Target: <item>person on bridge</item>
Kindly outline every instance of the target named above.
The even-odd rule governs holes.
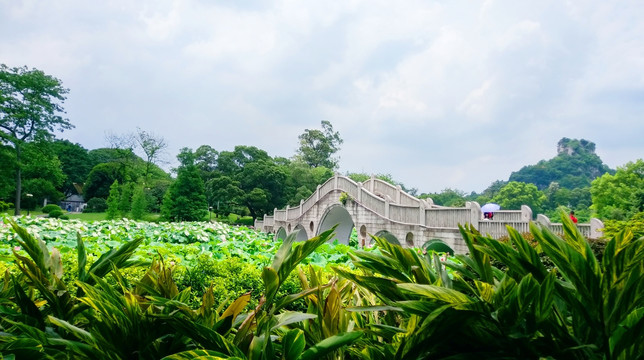
[[[577,224],[578,223],[578,219],[575,217],[574,212],[575,211],[570,211],[570,217],[574,224]]]

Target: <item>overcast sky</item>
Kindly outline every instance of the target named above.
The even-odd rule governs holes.
[[[75,128],[60,135],[89,149],[107,146],[105,134],[133,132],[138,127],[167,139],[167,160],[174,162],[179,149],[207,144],[220,151],[233,149],[235,145],[251,145],[265,150],[272,156],[292,157],[298,146],[298,137],[305,129],[320,128],[321,120],[329,120],[344,140],[340,154],[340,172],[386,173],[420,192],[438,192],[446,188],[480,192],[496,179],[507,180],[511,172],[556,155],[556,143],[563,137],[595,141],[598,154],[612,169],[644,156],[644,1],[372,1],[215,1],[117,0],[107,1],[61,0],[56,1],[0,0],[0,62],[12,67],[27,65],[59,78],[70,91],[64,106]]]

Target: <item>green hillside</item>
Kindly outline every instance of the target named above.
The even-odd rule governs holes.
[[[514,181],[534,184],[541,190],[548,188],[552,182],[557,182],[561,188],[573,189],[589,187],[592,181],[605,173],[614,173],[600,158],[595,152],[595,143],[584,139],[579,140],[566,138],[562,138],[557,145],[557,155],[553,158],[549,160],[541,160],[537,164],[525,166],[518,171],[514,172],[510,175],[509,181]]]

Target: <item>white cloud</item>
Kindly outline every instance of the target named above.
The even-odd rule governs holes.
[[[644,145],[638,137],[644,130],[640,117],[644,106],[644,23],[640,20],[644,4],[634,0],[621,2],[501,1],[448,2],[430,1],[393,2],[355,0],[339,2],[245,1],[235,2],[177,1],[43,2],[28,1],[0,1],[0,61],[11,66],[29,65],[59,77],[71,91],[65,107],[76,129],[63,135],[92,149],[102,145],[105,130],[129,131],[138,126],[166,137],[173,157],[181,146],[197,147],[205,143],[224,151],[238,144],[256,145],[273,155],[292,156],[299,133],[329,119],[345,140],[341,155],[341,170],[386,173],[426,193],[451,188],[480,191],[495,179],[507,179],[510,172],[552,155],[560,137],[583,137],[597,143],[597,151],[613,167],[642,156]]]

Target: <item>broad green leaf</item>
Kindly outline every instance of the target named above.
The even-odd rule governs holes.
[[[300,356],[299,360],[311,360],[320,359],[332,352],[346,345],[350,345],[362,336],[364,332],[358,331],[350,332],[333,336],[323,340],[308,349]]]
[[[301,329],[292,329],[285,334],[282,338],[282,344],[283,360],[297,360],[301,354],[305,347],[306,343],[304,333]]]

